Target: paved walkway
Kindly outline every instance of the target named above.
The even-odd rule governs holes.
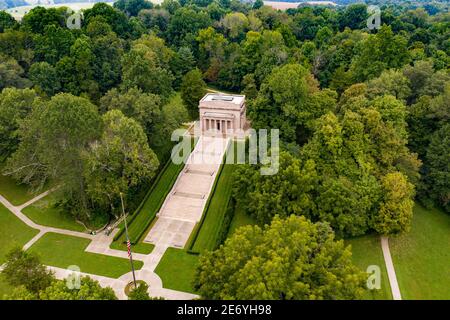
[[[390,252],[388,239],[386,236],[382,236],[381,239],[381,245],[384,258],[387,271],[391,289],[392,295],[394,300],[402,300],[400,290],[398,284],[395,270]]]
[[[22,213],[22,209],[41,199],[50,193],[51,189],[41,194],[27,202],[19,206],[14,206],[0,194],[0,202],[18,218],[31,228],[39,230],[39,233],[24,245],[23,250],[27,250],[46,233],[50,232],[73,236],[86,238],[92,240],[85,250],[89,252],[124,258],[128,259],[127,252],[119,250],[111,249],[110,245],[118,229],[116,229],[108,236],[102,232],[96,235],[80,232],[39,225],[34,222]],[[167,246],[156,245],[153,251],[148,255],[136,253],[133,254],[133,259],[143,261],[143,267],[135,272],[137,280],[144,280],[149,286],[149,294],[153,297],[161,297],[172,300],[181,300],[198,298],[198,296],[188,293],[163,288],[162,281],[154,271],[167,248]],[[100,285],[112,287],[119,299],[128,299],[124,293],[124,288],[132,279],[132,273],[130,272],[123,275],[117,279],[90,274],[84,273],[80,274],[87,275],[94,279],[99,281]],[[73,271],[49,266],[47,267],[55,272],[55,277],[59,279],[64,279]]]
[[[22,209],[28,206],[46,196],[50,192],[48,191],[32,199],[26,203],[19,206],[13,206],[10,202],[0,195],[0,202],[15,215],[27,225],[32,228],[39,230],[38,234],[26,244],[24,248],[28,248],[41,237],[46,233],[49,232],[57,233],[72,236],[87,238],[93,240],[94,236],[90,234],[81,232],[45,226],[37,224],[34,222],[24,214],[22,213]]]
[[[144,241],[152,244],[180,248],[184,247],[192,232],[195,226],[201,219],[206,203],[208,199],[218,171],[229,143],[229,138],[201,136],[198,141],[194,149],[187,160],[185,166],[178,177],[157,215],[158,219],[147,235]]]

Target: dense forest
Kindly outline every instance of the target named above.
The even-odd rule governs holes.
[[[247,96],[248,116],[254,128],[281,129],[280,175],[260,177],[256,166],[240,166],[234,188],[236,202],[262,224],[269,223],[274,215],[302,215],[314,221],[328,221],[338,236],[360,235],[372,230],[387,234],[408,230],[414,199],[450,212],[449,152],[450,148],[449,96],[450,92],[450,15],[444,2],[431,6],[386,4],[381,7],[381,29],[367,30],[367,5],[358,4],[342,7],[307,7],[277,11],[263,5],[261,0],[251,4],[233,0],[165,0],[160,6],[141,0],[121,0],[111,5],[99,3],[84,11],[81,30],[66,28],[67,10],[35,7],[19,23],[4,11],[0,12],[0,148],[2,172],[38,190],[50,184],[59,188],[61,206],[83,221],[103,220],[118,213],[121,192],[125,194],[128,203],[136,203],[170,153],[170,133],[184,122],[197,116],[197,102],[208,86],[234,92],[242,92]],[[181,92],[184,104],[171,103],[175,92]]]

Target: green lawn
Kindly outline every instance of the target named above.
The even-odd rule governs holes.
[[[117,278],[130,271],[130,264],[128,259],[121,258],[86,252],[83,250],[91,243],[89,239],[82,238],[52,233],[47,233],[32,246],[28,251],[38,254],[43,264],[62,268],[66,268],[71,265],[76,265],[80,267],[81,272],[89,273],[108,277]],[[135,270],[139,270],[143,264],[141,261],[134,261]]]
[[[12,213],[2,205],[0,203],[0,265],[5,261],[5,255],[12,249],[17,246],[21,247],[34,237],[39,231],[29,227],[19,219]]]
[[[230,164],[224,164],[216,183],[217,183],[213,193],[210,196],[209,203],[206,208],[206,212],[204,212],[204,220],[201,226],[192,248],[193,251],[198,252],[202,252],[205,250],[213,250],[216,244],[222,225],[232,191],[232,183],[233,171],[236,165]]]
[[[352,249],[352,259],[355,265],[359,267],[361,270],[366,271],[368,266],[372,265],[376,265],[380,267],[381,275],[381,289],[377,290],[368,290],[364,296],[364,299],[369,300],[392,300],[392,295],[388,278],[381,247],[379,235],[368,235],[364,236],[345,240],[346,245],[351,245]]]
[[[34,237],[39,231],[29,227],[17,218],[8,210],[4,206],[0,204],[0,264],[4,264],[6,254],[13,248],[17,246],[21,247]],[[0,299],[2,299],[3,295],[10,293],[12,288],[0,275]]]
[[[132,252],[134,253],[149,254],[153,251],[154,247],[154,245],[149,243],[140,242],[132,245]],[[127,251],[127,248],[126,243],[124,243],[117,241],[115,241],[111,243],[110,248],[118,250]]]
[[[198,264],[199,256],[190,254],[182,249],[168,248],[157,267],[155,271],[160,277],[163,283],[163,287],[165,288],[187,292],[195,293],[192,282],[194,278],[195,270]]]
[[[55,201],[54,196],[50,194],[22,210],[23,213],[36,223],[41,225],[65,229],[82,232],[85,231],[85,227],[81,224],[76,222],[73,216],[59,208],[55,207]]]
[[[5,176],[2,174],[4,166],[3,164],[0,164],[0,195],[4,196],[11,203],[16,206],[20,205],[32,199],[35,195],[29,192],[28,187],[23,184],[19,184],[13,179],[9,176]]]
[[[252,217],[245,213],[241,206],[238,205],[240,204],[236,204],[234,216],[231,223],[228,233],[228,237],[230,237],[239,227],[247,225],[255,225],[257,224],[256,220]]]
[[[428,210],[416,204],[414,210],[414,214],[412,228],[410,233],[396,237],[390,237],[390,248],[402,296],[405,299],[450,299],[450,215],[444,213],[436,209]]]

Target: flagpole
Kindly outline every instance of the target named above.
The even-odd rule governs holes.
[[[127,245],[128,254],[130,261],[132,271],[134,286],[136,290],[137,287],[136,282],[135,273],[132,256],[131,245],[128,234],[127,224],[124,207],[122,192],[121,191],[120,196],[121,200],[123,217],[125,226],[125,231],[126,235]]]

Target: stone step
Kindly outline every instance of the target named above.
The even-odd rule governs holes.
[[[192,193],[176,191],[173,194],[173,196],[184,197],[184,198],[199,199],[204,199],[205,197],[205,195],[204,194]]]
[[[214,175],[215,171],[205,171],[193,169],[188,169],[184,172],[192,174],[207,175],[211,176]]]

